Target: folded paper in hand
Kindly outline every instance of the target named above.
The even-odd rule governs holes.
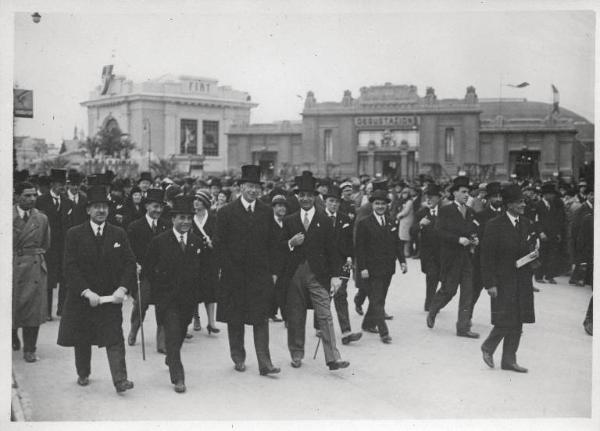
[[[516,268],[520,268],[529,263],[530,263],[539,257],[539,253],[538,250],[534,250],[534,251],[524,256],[516,261]]]
[[[114,303],[115,301],[115,299],[113,295],[109,295],[107,296],[100,296],[99,303],[101,304],[110,303]]]

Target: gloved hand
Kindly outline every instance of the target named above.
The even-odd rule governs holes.
[[[123,303],[125,299],[127,294],[127,290],[125,287],[121,286],[117,288],[113,294],[114,299],[114,303],[119,304]]]
[[[490,287],[487,291],[490,297],[492,298],[496,298],[498,293],[497,291],[497,287]]]
[[[84,295],[85,298],[88,299],[89,303],[91,307],[95,307],[99,305],[100,301],[100,296],[88,289]]]

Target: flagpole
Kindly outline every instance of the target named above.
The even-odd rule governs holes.
[[[500,84],[499,93],[498,110],[498,116],[502,115],[501,114],[501,107],[502,89],[502,73],[500,76]]]

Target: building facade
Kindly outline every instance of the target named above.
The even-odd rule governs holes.
[[[91,136],[101,129],[113,124],[118,126],[123,133],[127,133],[139,152],[140,168],[148,167],[150,160],[169,159],[176,162],[179,171],[195,175],[224,173],[228,167],[227,132],[231,126],[248,124],[250,119],[250,109],[258,105],[252,102],[248,93],[218,85],[218,80],[192,76],[166,76],[136,84],[122,76],[109,76],[103,86],[98,86],[87,101],[80,103],[88,110],[88,129]]]

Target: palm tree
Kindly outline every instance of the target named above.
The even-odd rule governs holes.
[[[58,157],[44,159],[38,163],[36,167],[36,171],[41,172],[48,172],[52,169],[66,169],[70,161],[66,158],[61,156],[56,156]]]
[[[171,158],[169,159],[159,158],[158,162],[155,161],[151,162],[150,169],[154,174],[154,176],[163,176],[161,177],[172,175],[170,174],[178,173],[177,166],[176,162]]]

